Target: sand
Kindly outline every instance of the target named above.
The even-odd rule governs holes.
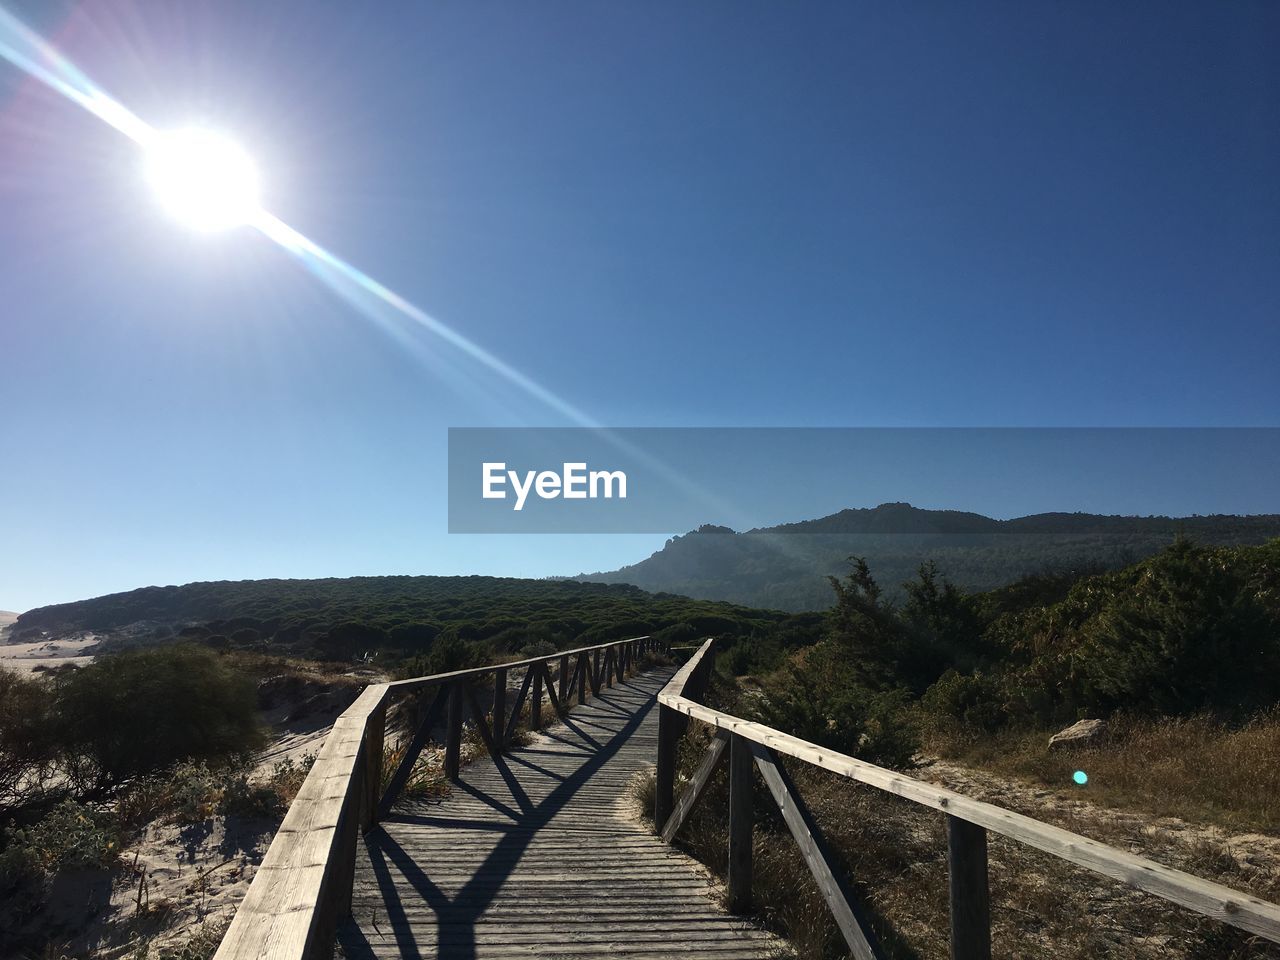
[[[92,661],[93,657],[89,652],[99,641],[91,634],[79,638],[19,643],[0,642],[0,665],[21,672],[29,673],[41,669],[49,669],[66,664],[84,665]]]

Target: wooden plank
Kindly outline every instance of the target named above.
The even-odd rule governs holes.
[[[707,640],[658,695],[659,702],[686,715],[776,751],[919,804],[947,813],[1082,867],[1123,882],[1191,910],[1235,926],[1275,942],[1280,942],[1280,906],[1034,819],[813,744],[764,725],[744,720],[695,702],[681,694],[690,673],[714,641]]]
[[[951,934],[950,953],[952,960],[991,960],[991,936],[987,844],[986,831],[980,827],[948,814],[946,821],[947,828]]]
[[[362,774],[360,825],[362,831],[367,831],[377,824],[383,770],[386,708],[385,702],[369,715],[364,735],[366,764]]]
[[[828,853],[820,831],[785,770],[777,761],[775,755],[767,748],[736,737],[736,741],[746,744],[779,808],[824,899],[856,960],[879,960],[883,955],[873,932],[841,879],[831,868]]]
[[[727,748],[728,737],[718,730],[711,743],[701,759],[690,780],[673,809],[665,819],[655,818],[655,822],[664,824],[661,830],[661,837],[668,843],[672,842],[681,827],[706,791],[714,771]],[[660,745],[662,733],[660,728],[659,737]]]
[[[448,709],[445,738],[444,771],[446,778],[456,781],[460,767],[460,759],[463,701],[463,687],[470,681],[461,678],[452,681],[449,687]]]
[[[558,716],[562,716],[565,711],[562,705],[561,699],[552,681],[549,665],[544,662],[543,667],[547,695],[555,712]]]
[[[495,673],[492,715],[493,728],[492,737],[496,745],[496,753],[501,753],[505,748],[506,740],[504,723],[506,719],[506,700],[508,673],[506,669],[498,669]]]
[[[671,816],[674,805],[674,787],[680,735],[680,715],[668,707],[659,706],[656,765],[655,778],[654,823],[656,828],[666,824]]]
[[[730,754],[727,889],[727,907],[733,913],[744,913],[750,910],[752,902],[752,873],[754,817],[752,797],[752,760],[749,742],[742,737],[730,736]]]
[[[504,748],[511,743],[518,725],[519,717],[529,693],[534,671],[530,669],[525,671],[524,677],[509,718],[505,731],[505,741]]]

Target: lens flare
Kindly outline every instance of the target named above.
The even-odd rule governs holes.
[[[1078,785],[1083,786],[1087,784],[1089,779],[1087,773],[1082,770],[1076,770],[1073,775],[1073,781]]]

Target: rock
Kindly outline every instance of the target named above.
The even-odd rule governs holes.
[[[1048,742],[1050,751],[1066,748],[1096,745],[1106,734],[1106,721],[1099,719],[1083,719],[1053,735]]]

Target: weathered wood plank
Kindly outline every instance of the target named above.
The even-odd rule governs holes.
[[[664,823],[660,834],[664,840],[669,843],[673,841],[676,835],[709,786],[714,771],[725,752],[728,742],[728,737],[718,730],[712,741],[672,811],[664,818],[655,818],[655,822]],[[660,744],[662,735],[660,730],[659,737]]]
[[[460,678],[450,682],[445,739],[444,772],[448,779],[453,780],[457,778],[460,767],[460,760],[464,687],[469,681]]]
[[[501,753],[505,748],[506,740],[504,723],[506,719],[506,700],[508,676],[507,670],[501,669],[495,671],[493,704],[492,711],[492,738],[496,745],[496,753]]]
[[[727,907],[733,913],[743,913],[750,910],[752,903],[752,873],[754,816],[752,800],[752,761],[749,742],[742,737],[730,736],[729,812],[728,825]]]
[[[655,776],[654,825],[664,825],[670,819],[674,805],[674,790],[679,741],[681,734],[681,715],[669,708],[660,706],[659,711]]]
[[[950,952],[952,960],[991,960],[991,931],[986,830],[954,816],[946,816],[947,825],[951,937]]]
[[[750,744],[749,749],[797,845],[854,957],[858,960],[880,960],[882,952],[866,918],[858,908],[846,886],[830,865],[830,858],[820,831],[787,773],[770,750],[758,744]],[[748,743],[743,737],[737,740]]]

